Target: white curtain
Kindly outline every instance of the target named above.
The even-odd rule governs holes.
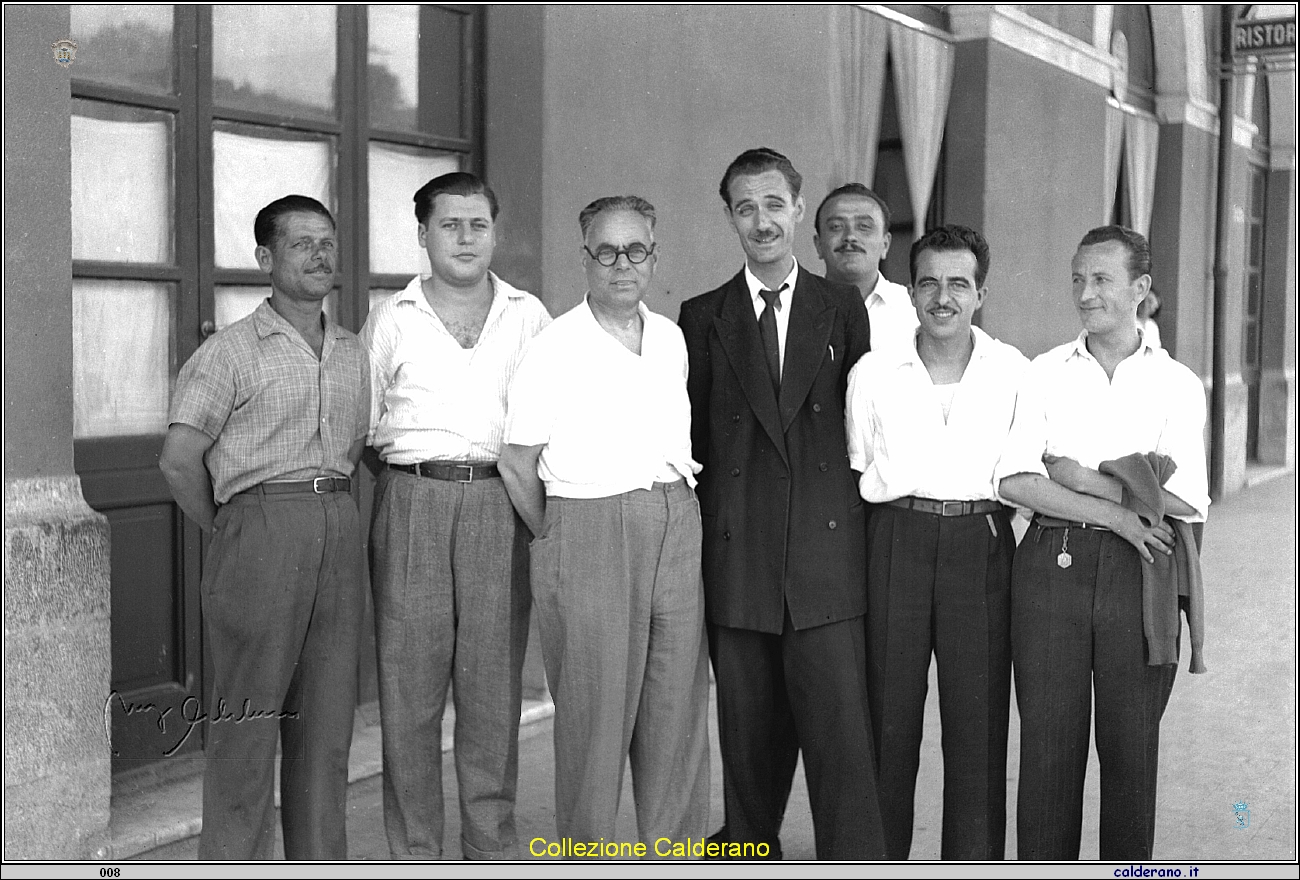
[[[1103,194],[1104,211],[1102,217],[1102,224],[1109,224],[1113,215],[1116,196],[1123,138],[1125,115],[1116,102],[1108,99],[1105,105],[1104,157]]]
[[[831,30],[834,48],[831,60],[830,86],[832,165],[831,189],[848,182],[859,182],[869,187],[873,184],[878,145],[889,30],[886,20],[853,6],[835,5],[832,9]]]
[[[170,390],[170,348],[172,324],[172,293],[169,285],[139,281],[73,280],[74,439],[161,433],[166,432]]]
[[[323,140],[286,140],[254,137],[219,130],[213,132],[213,149],[215,262],[218,267],[257,269],[253,226],[257,213],[268,203],[288,194],[300,194],[315,198],[332,210],[334,159],[331,143]]]
[[[1134,114],[1125,114],[1125,165],[1132,216],[1132,228],[1145,236],[1149,235],[1154,202],[1155,179],[1158,153],[1159,127],[1157,120]]]
[[[924,232],[924,219],[932,192],[951,89],[954,60],[954,48],[944,40],[895,23],[890,23],[890,50],[895,78],[901,138],[915,223],[914,237],[919,238]]]
[[[459,169],[459,159],[453,155],[414,148],[371,142],[369,149],[369,229],[370,271],[375,272],[396,273],[413,275],[430,272],[427,256],[418,243],[413,197],[416,191],[432,178]]]
[[[71,116],[71,152],[72,256],[76,259],[163,264],[172,262],[172,235],[170,133],[167,121],[113,121],[75,115]]]

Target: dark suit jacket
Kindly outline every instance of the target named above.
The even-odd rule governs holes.
[[[869,346],[869,324],[863,301],[854,287],[833,284],[800,267],[791,304],[779,405],[771,385],[750,293],[742,272],[721,287],[683,303],[679,321],[688,348],[693,454],[704,466],[698,489],[703,521],[703,570],[708,618],[714,624],[771,633],[782,632],[786,602],[797,630],[865,614],[865,513],[847,455],[844,415],[848,372]]]

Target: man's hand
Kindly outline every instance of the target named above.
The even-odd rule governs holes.
[[[1175,540],[1172,528],[1163,521],[1148,527],[1144,520],[1136,513],[1125,510],[1120,522],[1115,525],[1114,531],[1136,548],[1138,552],[1147,563],[1154,562],[1153,550],[1168,555],[1172,554]]]

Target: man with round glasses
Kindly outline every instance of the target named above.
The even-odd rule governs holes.
[[[548,682],[555,703],[556,821],[558,835],[578,841],[613,840],[624,766],[630,755],[640,840],[653,852],[658,839],[699,840],[705,834],[709,808],[708,679],[701,572],[701,524],[693,486],[700,467],[691,457],[686,345],[676,325],[643,305],[656,265],[653,206],[637,196],[599,198],[580,212],[588,296],[533,340],[510,389],[502,475],[515,506],[532,531],[531,580]]]

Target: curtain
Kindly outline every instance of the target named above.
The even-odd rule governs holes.
[[[78,259],[161,264],[172,262],[171,149],[170,124],[166,121],[114,121],[73,114],[71,118],[71,156],[72,257]]]
[[[915,222],[914,237],[919,238],[924,232],[924,220],[933,188],[951,88],[955,52],[947,41],[891,22],[889,29],[890,52],[894,67],[901,138]]]
[[[428,150],[372,142],[369,147],[369,238],[371,271],[412,275],[430,272],[427,256],[418,244],[413,197],[416,191],[433,177],[460,169],[457,156]]]
[[[1103,192],[1104,211],[1102,217],[1102,224],[1109,224],[1113,216],[1121,157],[1125,115],[1116,102],[1108,98],[1105,107],[1104,157]]]
[[[857,7],[838,5],[832,8],[831,28],[834,48],[831,60],[830,90],[831,122],[832,170],[831,189],[848,182],[859,182],[869,187],[873,184],[878,145],[888,37],[889,30],[886,21]]]
[[[173,286],[142,281],[75,279],[73,283],[73,337],[74,439],[83,438],[166,433],[170,393],[170,356]]]
[[[255,137],[216,129],[213,133],[213,150],[215,262],[218,267],[257,269],[253,226],[256,215],[265,205],[288,194],[300,194],[315,198],[333,211],[334,152],[332,143],[319,139],[297,140]]]
[[[1159,125],[1156,119],[1134,114],[1125,114],[1124,154],[1133,229],[1145,236],[1149,235],[1154,202],[1154,193],[1159,133]]]

